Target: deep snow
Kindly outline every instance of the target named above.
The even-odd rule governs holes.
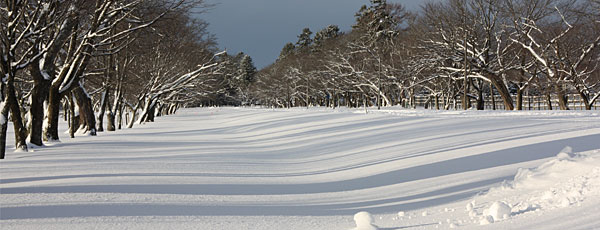
[[[177,115],[157,118],[158,122],[112,133],[100,133],[98,137],[85,136],[74,139],[62,135],[62,141],[27,153],[7,153],[7,159],[0,162],[0,228],[5,229],[63,229],[68,228],[145,229],[354,229],[354,215],[362,211],[370,212],[378,229],[600,229],[600,119],[597,111],[527,111],[523,112],[487,111],[443,111],[387,109],[364,114],[364,110],[299,109],[285,110],[238,108],[183,109]]]

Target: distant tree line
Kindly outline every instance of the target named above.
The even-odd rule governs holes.
[[[461,102],[464,108],[484,109],[485,98],[495,94],[508,110],[522,110],[524,92],[545,97],[549,100],[557,98],[560,109],[569,110],[569,94],[578,94],[588,110],[597,101],[600,94],[600,1],[596,0],[448,0],[425,3],[419,13],[408,12],[402,5],[389,3],[384,0],[371,0],[371,5],[362,7],[356,14],[356,22],[351,31],[343,32],[335,25],[329,26],[313,34],[308,27],[303,30],[296,43],[289,43],[284,46],[277,61],[259,71],[256,83],[251,86],[251,98],[258,104],[277,107],[318,106],[383,106],[400,105],[414,107],[415,95],[428,96],[438,109],[448,109],[451,103]]]

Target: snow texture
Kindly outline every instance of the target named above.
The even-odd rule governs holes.
[[[217,108],[184,109],[176,115],[156,118],[156,122],[114,132],[99,133],[97,137],[81,136],[71,140],[64,132],[67,125],[61,124],[61,142],[49,143],[33,152],[9,153],[0,164],[0,225],[2,230],[13,229],[259,229],[322,230],[351,229],[359,227],[352,217],[359,212],[369,212],[358,219],[382,230],[407,229],[594,229],[600,226],[600,119],[598,111],[452,111],[408,110],[390,108],[380,111],[371,108],[366,115],[363,110],[320,108],[300,109]],[[8,149],[14,148],[12,124],[8,123]]]

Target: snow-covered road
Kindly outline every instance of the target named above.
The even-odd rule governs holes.
[[[300,109],[282,110],[239,108],[182,109],[177,115],[158,118],[156,123],[140,125],[132,129],[70,139],[64,134],[61,143],[54,143],[27,153],[7,153],[7,159],[0,162],[0,228],[5,229],[62,229],[67,228],[142,229],[350,229],[354,227],[353,215],[361,210],[370,212],[381,229],[493,228],[502,229],[587,229],[600,228],[600,114],[596,111],[540,111],[530,112],[456,111],[444,112],[391,109],[364,114],[363,110]],[[496,201],[502,201],[515,210],[506,218],[481,227],[484,211]],[[525,171],[538,175],[529,181],[520,173],[523,186],[516,186],[511,182],[519,168],[537,167],[549,161],[558,166]],[[567,146],[572,147],[567,156],[562,161],[555,156]],[[568,190],[570,196],[559,196],[563,190]],[[473,212],[465,210],[473,202]],[[490,194],[480,195],[494,186]],[[558,173],[565,178],[552,177]]]

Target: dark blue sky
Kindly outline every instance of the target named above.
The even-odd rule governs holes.
[[[309,27],[313,33],[331,24],[338,25],[344,31],[349,31],[355,19],[354,15],[362,5],[369,4],[369,0],[205,0],[209,3],[217,4],[212,10],[198,16],[210,23],[209,31],[216,35],[220,49],[227,49],[230,54],[235,54],[239,52],[244,52],[250,55],[259,69],[273,62],[278,56],[281,49],[286,42],[297,42],[297,36],[305,27]],[[396,2],[404,4],[408,9],[416,10],[423,1],[417,0],[388,0],[388,2]]]

